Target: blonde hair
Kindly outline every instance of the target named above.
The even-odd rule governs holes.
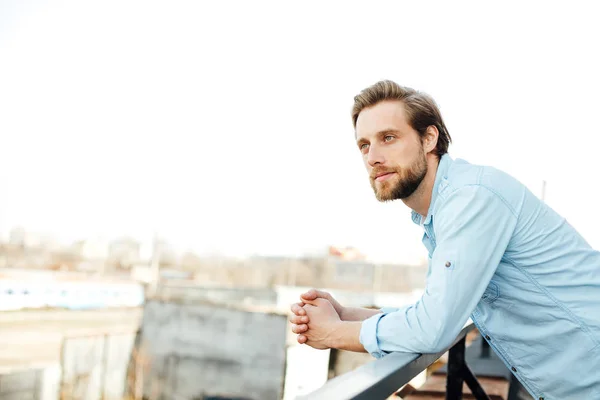
[[[435,126],[439,133],[435,154],[439,157],[448,152],[448,148],[451,141],[450,135],[445,125],[438,107],[433,98],[426,94],[415,90],[411,88],[402,86],[390,80],[382,80],[362,90],[359,94],[354,97],[354,104],[352,110],[352,119],[354,128],[356,128],[357,119],[361,111],[366,108],[387,100],[400,100],[404,105],[409,125],[418,132],[422,138],[429,126]]]

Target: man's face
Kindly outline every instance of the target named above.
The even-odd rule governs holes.
[[[409,124],[406,117],[403,103],[399,101],[383,101],[371,107],[366,108],[359,114],[356,125],[356,132],[357,144],[363,156],[363,160],[369,173],[371,185],[379,202],[406,198],[413,194],[424,178],[427,171],[427,159],[419,135]]]

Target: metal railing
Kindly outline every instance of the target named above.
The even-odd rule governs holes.
[[[327,383],[317,390],[304,396],[297,397],[298,400],[363,400],[386,399],[449,351],[446,390],[446,400],[458,400],[462,398],[463,383],[466,383],[477,400],[490,400],[465,362],[465,345],[467,333],[475,329],[475,325],[471,323],[465,326],[451,345],[439,353],[429,354],[392,353],[380,359],[373,361],[345,374],[330,379]]]

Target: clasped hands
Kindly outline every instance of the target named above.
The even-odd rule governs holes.
[[[297,341],[301,344],[306,344],[316,349],[322,349],[335,348],[341,338],[342,330],[342,317],[344,309],[329,293],[312,289],[300,296],[301,302],[292,304],[291,307],[292,315],[289,320],[292,324],[292,331],[297,334]]]

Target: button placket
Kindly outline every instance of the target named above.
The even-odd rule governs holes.
[[[491,340],[491,338],[485,331],[485,325],[481,324],[477,317],[479,311],[475,310],[471,315],[471,319],[481,334],[483,336],[492,343],[490,343],[490,347],[492,347],[499,358],[503,360],[506,365],[512,365],[508,360],[507,355],[503,351],[501,347],[497,347]],[[520,379],[523,385],[531,392],[535,392],[530,388],[528,384]],[[518,372],[516,367],[511,366],[511,370],[516,374]],[[539,395],[538,400],[545,400],[545,397],[543,395]]]

